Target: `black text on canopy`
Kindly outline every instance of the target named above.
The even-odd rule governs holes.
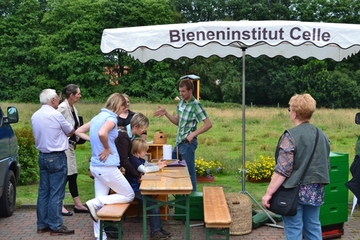
[[[214,22],[205,22],[182,24],[174,24],[125,28],[109,29],[104,29],[100,47],[103,53],[109,53],[117,49],[142,62],[146,62],[151,59],[159,61],[169,58],[176,60],[182,57],[194,58],[198,56],[208,57],[215,55],[222,57],[230,55],[243,58],[242,87],[242,185],[242,192],[245,193],[245,154],[245,54],[254,57],[265,55],[270,57],[281,56],[288,58],[295,56],[305,59],[311,57],[321,60],[328,58],[338,61],[360,52],[360,25],[346,24],[288,21],[218,21]],[[249,194],[253,201],[258,202]],[[268,215],[273,221],[276,226],[275,221]],[[259,203],[260,208],[264,210]]]

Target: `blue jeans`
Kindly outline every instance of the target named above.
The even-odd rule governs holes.
[[[149,216],[149,220],[150,228],[151,232],[155,232],[159,231],[162,227],[162,221],[160,216]],[[160,210],[159,207],[157,207],[147,211],[150,214],[160,214]],[[142,203],[143,196],[141,195],[140,191],[135,193],[135,198],[139,200],[139,203],[143,204]],[[157,205],[157,203],[153,201],[151,201],[147,199],[146,203],[147,205],[145,206],[149,207],[152,206]]]
[[[179,160],[185,160],[190,176],[193,188],[193,192],[197,191],[196,190],[197,184],[196,180],[195,161],[195,151],[198,145],[197,138],[193,138],[192,144],[188,143],[180,143],[178,146],[178,150]],[[177,156],[176,151],[176,147],[175,147],[172,152],[172,159],[176,159]]]
[[[317,240],[322,240],[322,231],[320,221],[319,219],[320,207],[317,207],[308,205],[304,205],[298,204],[297,210],[297,214],[294,216],[282,216],[284,225],[284,230],[285,236],[287,240],[303,240],[303,235],[305,239]]]
[[[53,230],[57,230],[61,228],[63,223],[62,214],[62,202],[64,198],[65,194],[65,189],[67,174],[67,160],[65,152],[57,152],[53,153],[39,153],[38,161],[40,172],[40,181],[38,190],[37,209],[37,225],[38,229],[49,227]]]

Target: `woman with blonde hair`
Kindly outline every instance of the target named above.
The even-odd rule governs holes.
[[[280,139],[276,148],[275,156],[277,163],[270,183],[265,194],[262,198],[262,204],[265,208],[269,208],[271,199],[280,186],[287,188],[292,188],[300,184],[300,188],[297,195],[298,201],[297,212],[295,216],[282,216],[284,224],[284,232],[286,240],[301,240],[303,239],[322,240],[322,235],[321,224],[319,220],[320,207],[324,202],[324,189],[325,185],[330,183],[329,175],[330,161],[329,157],[330,151],[330,141],[323,131],[309,122],[316,108],[316,102],[310,94],[296,94],[290,99],[288,111],[290,119],[294,125],[292,128],[285,130]],[[301,179],[304,172],[304,177],[301,182]],[[311,155],[314,150],[314,156]],[[307,166],[310,161],[308,170]]]
[[[120,164],[119,159],[119,155],[114,141],[118,134],[117,127],[117,116],[123,111],[126,106],[125,98],[120,93],[113,93],[108,99],[104,108],[102,108],[100,113],[89,122],[76,130],[76,135],[86,140],[90,141],[92,152],[90,163],[90,171],[94,178],[95,198],[86,202],[86,205],[90,212],[90,216],[94,221],[94,235],[96,239],[100,238],[99,230],[100,228],[96,212],[104,206],[104,204],[124,203],[131,202],[134,197],[134,192],[128,182],[118,168]],[[116,193],[109,195],[108,193],[111,188]],[[106,239],[106,235],[103,231],[103,239]],[[85,134],[90,131],[90,135]]]

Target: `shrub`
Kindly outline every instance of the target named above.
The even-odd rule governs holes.
[[[38,152],[35,147],[35,141],[31,129],[27,127],[16,129],[14,130],[18,140],[19,150],[19,160],[21,169],[20,171],[20,175],[18,183],[20,185],[25,185],[37,182],[39,179],[38,156]]]
[[[266,179],[270,179],[272,177],[276,161],[273,157],[266,156],[260,155],[260,156],[257,160],[256,158],[252,161],[247,161],[245,165],[246,169],[246,176],[249,180],[249,178],[256,180]]]
[[[210,178],[211,178],[217,175],[216,174],[221,172],[223,168],[222,164],[218,161],[212,161],[214,160],[208,161],[206,161],[202,158],[200,158],[195,160],[195,164],[196,174],[198,176],[206,176]]]

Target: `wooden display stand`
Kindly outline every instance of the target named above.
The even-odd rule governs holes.
[[[149,146],[148,153],[152,154],[151,155],[151,159],[161,159],[163,156],[163,145],[165,144],[157,144],[151,143],[147,145]]]

